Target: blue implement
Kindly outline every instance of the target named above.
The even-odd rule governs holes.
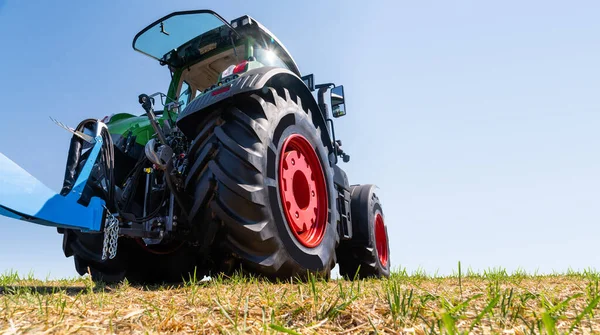
[[[56,193],[0,152],[0,215],[47,226],[77,229],[90,232],[100,232],[105,218],[105,201],[97,197],[92,197],[87,206],[77,203],[80,198],[102,146],[102,136],[96,136],[95,143],[85,164],[80,173],[72,190],[65,196]]]

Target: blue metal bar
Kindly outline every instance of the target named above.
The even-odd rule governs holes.
[[[4,155],[0,152],[0,215],[48,226],[77,229],[92,232],[101,232],[104,217],[105,201],[97,197],[91,197],[89,204],[85,206],[78,203],[85,186],[102,147],[102,136],[96,136],[96,142],[70,193],[65,196],[56,193]]]
[[[103,141],[101,135],[95,138],[96,142],[90,154],[79,175],[71,192],[67,196],[74,194],[76,195],[79,194],[79,195],[83,193],[84,189],[100,151]]]

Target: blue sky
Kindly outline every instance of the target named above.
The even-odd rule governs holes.
[[[345,86],[348,116],[336,120],[336,133],[353,159],[343,166],[353,183],[378,184],[390,233],[392,265],[450,274],[459,262],[476,270],[497,267],[545,272],[599,267],[597,240],[600,235],[600,94],[600,26],[598,2],[520,1],[489,2],[485,1],[370,1],[368,6],[346,1],[311,2],[293,1],[213,1],[210,7],[229,20],[248,13],[266,26],[284,43],[298,63],[302,74],[314,73],[317,82],[334,82]],[[0,150],[56,191],[61,187],[70,134],[53,125],[48,115],[73,126],[88,116],[99,118],[115,112],[142,112],[136,98],[142,92],[166,91],[170,74],[153,60],[131,50],[132,37],[147,24],[172,11],[201,8],[210,2],[182,1],[25,2],[0,0],[0,90],[4,104],[0,126]],[[38,277],[76,276],[72,262],[62,254],[61,237],[54,229],[0,218],[0,270],[34,271]]]

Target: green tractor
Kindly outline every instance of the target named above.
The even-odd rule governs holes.
[[[143,115],[115,114],[102,120],[86,119],[74,129],[65,128],[73,133],[62,191],[52,200],[73,199],[82,210],[94,207],[93,223],[53,217],[57,213],[40,210],[26,217],[27,211],[14,210],[1,204],[13,217],[50,222],[62,235],[65,256],[73,256],[78,274],[90,273],[95,281],[116,282],[125,278],[133,282],[172,282],[195,276],[226,274],[238,271],[273,279],[302,278],[309,273],[327,277],[337,262],[341,275],[348,277],[388,277],[390,272],[389,244],[382,208],[374,185],[350,185],[346,173],[337,165],[350,159],[335,136],[333,119],[345,115],[344,88],[330,83],[315,85],[313,75],[302,76],[292,57],[277,38],[253,18],[244,16],[228,22],[211,10],[174,12],[154,22],[137,34],[132,42],[134,49],[156,60],[170,71],[171,81],[167,93],[141,94],[138,99],[144,110]]]

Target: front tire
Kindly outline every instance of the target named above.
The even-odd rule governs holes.
[[[198,132],[192,145],[190,167],[185,186],[195,200],[190,215],[198,221],[209,216],[221,224],[221,243],[218,247],[238,259],[244,271],[274,279],[284,279],[297,276],[303,277],[309,272],[327,276],[335,263],[335,249],[338,243],[336,201],[333,182],[333,170],[328,158],[328,151],[320,136],[321,130],[312,122],[311,113],[319,113],[303,108],[300,98],[282,88],[267,88],[260,93],[234,97],[230,103],[219,108]],[[291,167],[301,162],[304,168]]]
[[[372,277],[378,278],[390,276],[390,253],[388,239],[387,229],[384,222],[384,217],[380,201],[375,192],[376,187],[373,185],[359,185],[357,186],[351,186],[351,216],[353,232],[352,239],[343,243],[338,250],[338,254],[340,274],[348,279],[352,279],[358,276],[359,278]]]
[[[117,283],[125,279],[132,283],[141,284],[178,283],[189,279],[194,275],[201,280],[205,273],[202,267],[198,266],[201,260],[195,247],[183,243],[168,252],[158,252],[151,247],[147,247],[131,238],[119,237],[117,254],[114,259],[101,260],[103,240],[103,234],[95,234],[85,233],[74,230],[66,230],[64,238],[68,244],[68,253],[74,257],[75,270],[81,275],[90,274],[93,281],[108,283]]]

